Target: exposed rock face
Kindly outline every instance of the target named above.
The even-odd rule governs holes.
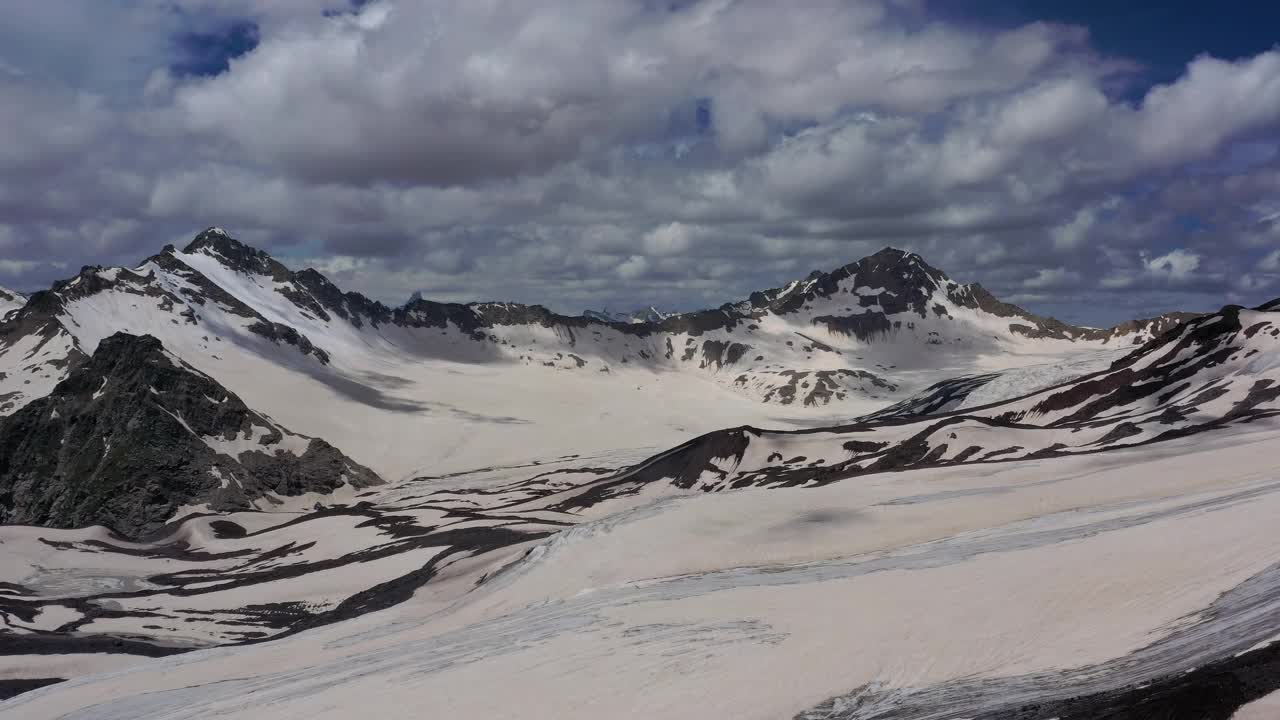
[[[322,440],[293,434],[253,411],[215,381],[167,353],[156,338],[119,333],[102,341],[96,352],[48,394],[0,421],[0,522],[69,528],[99,523],[132,538],[159,529],[184,506],[205,503],[218,512],[250,508],[253,501],[313,492],[326,493],[347,484],[357,487],[380,483],[381,479]]]
[[[228,266],[240,272],[267,275],[280,282],[290,280],[294,274],[288,269],[265,252],[246,245],[232,238],[221,228],[211,227],[202,232],[182,250],[189,254],[205,250],[222,257]]]
[[[784,314],[797,311],[807,302],[833,296],[847,288],[841,282],[856,278],[858,285],[877,290],[877,292],[858,296],[859,304],[864,307],[879,306],[884,314],[910,312],[926,318],[934,291],[945,286],[948,280],[945,274],[929,265],[917,255],[893,248],[886,248],[874,254],[844,266],[830,273],[815,271],[804,281],[793,287],[751,294],[751,302],[754,307]]]
[[[895,385],[867,371],[849,369],[800,371],[793,370],[767,371],[739,375],[734,384],[758,394],[763,402],[772,402],[782,405],[801,404],[805,406],[820,406],[845,399],[846,395],[855,391],[875,398],[877,392],[891,392],[897,389]]]

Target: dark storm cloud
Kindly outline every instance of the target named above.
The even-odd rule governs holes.
[[[979,279],[1003,295],[1083,321],[1105,322],[1132,313],[1260,300],[1280,293],[1280,52],[1256,49],[1224,59],[1193,57],[1163,84],[1146,88],[1142,62],[1092,42],[1086,27],[1032,21],[998,24],[936,16],[930,3],[904,0],[823,1],[787,8],[756,0],[659,3],[619,0],[472,3],[179,0],[84,4],[93,26],[54,6],[19,0],[24,20],[50,37],[44,48],[15,42],[0,50],[0,121],[10,135],[0,155],[0,281],[30,289],[86,262],[130,263],[215,223],[298,264],[314,264],[343,284],[397,302],[417,288],[444,299],[498,298],[547,303],[557,308],[714,305],[815,269],[830,269],[888,244],[912,248],[961,279]],[[86,46],[97,70],[57,47]]]

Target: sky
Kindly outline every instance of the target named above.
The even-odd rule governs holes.
[[[1043,0],[633,0],[72,0],[8,0],[0,40],[0,286],[37,290],[87,264],[130,265],[213,224],[297,267],[315,266],[343,287],[398,304],[415,291],[436,299],[537,302],[558,310],[709,307],[893,246],[915,251],[959,281],[980,281],[1002,299],[1075,323],[1104,325],[1172,310],[1212,310],[1228,303],[1255,305],[1280,295],[1280,8],[1258,2]]]

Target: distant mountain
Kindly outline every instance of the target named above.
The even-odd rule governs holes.
[[[584,507],[627,494],[654,483],[669,483],[678,488],[711,491],[749,487],[817,486],[863,474],[917,468],[1074,455],[1152,443],[1280,415],[1280,299],[1251,310],[1232,305],[1169,330],[1098,372],[986,406],[952,412],[937,411],[967,384],[958,380],[932,388],[922,397],[848,425],[785,433],[744,426],[710,433],[653,458],[630,471],[573,490],[560,499],[559,509]]]
[[[92,356],[80,364],[46,396],[33,401],[0,422],[0,522],[72,528],[100,523],[130,538],[160,529],[184,508],[199,505],[216,512],[252,509],[256,503],[280,503],[278,497],[330,492],[344,486],[358,488],[380,483],[381,479],[322,440],[294,434],[244,405],[240,398],[167,351],[156,338],[119,333],[101,340]]]
[[[587,310],[582,313],[584,317],[606,323],[636,324],[643,323],[658,323],[677,313],[665,313],[652,306],[646,308],[627,312],[618,312]]]

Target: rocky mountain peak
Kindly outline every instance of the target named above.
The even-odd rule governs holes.
[[[934,309],[933,294],[951,283],[945,274],[929,265],[919,255],[888,246],[878,252],[830,272],[815,271],[804,279],[779,288],[753,293],[749,301],[753,308],[785,315],[805,309],[817,310],[820,306],[813,303],[839,295],[854,296],[856,304],[868,311],[856,313],[857,328],[849,328],[845,315],[817,316],[815,322],[826,324],[834,330],[853,333],[861,337],[883,331],[884,322],[876,320],[873,328],[864,327],[871,318],[911,311],[923,318]]]
[[[230,267],[238,271],[271,276],[275,280],[282,281],[288,279],[292,272],[266,252],[245,244],[234,238],[220,227],[210,227],[199,234],[182,251],[187,254],[204,253],[218,256]]]
[[[895,286],[904,290],[931,290],[940,286],[949,280],[945,273],[930,265],[919,254],[891,247],[887,247],[875,253],[847,265],[832,274],[837,275],[856,276],[860,282],[866,280],[869,286],[891,289]]]

